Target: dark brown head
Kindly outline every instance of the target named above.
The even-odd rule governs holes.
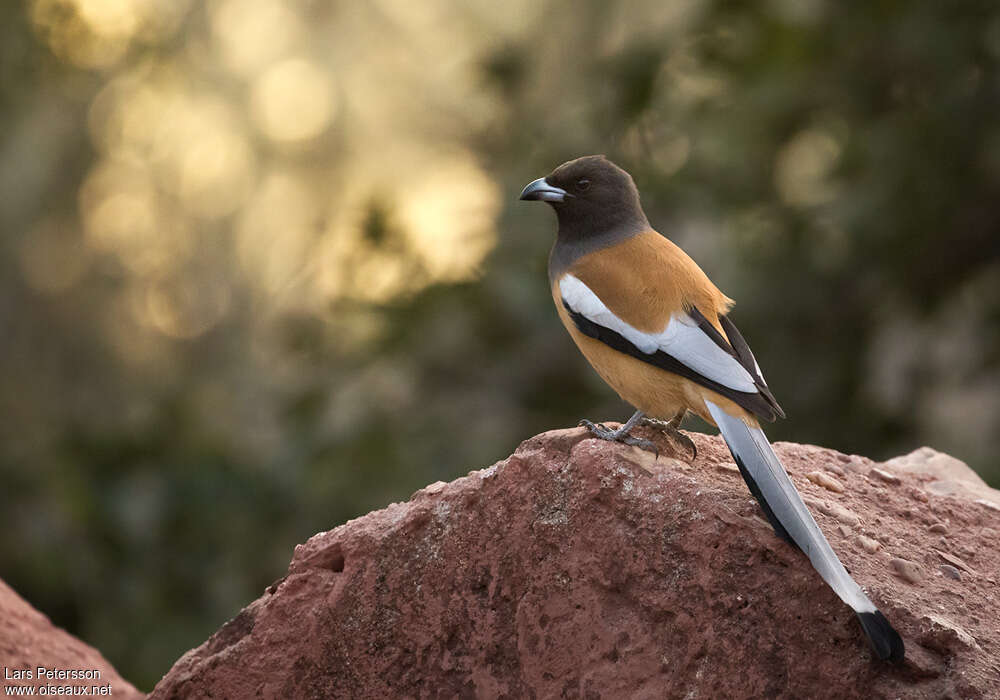
[[[520,199],[545,201],[555,209],[559,222],[559,238],[578,240],[596,236],[606,236],[618,232],[626,236],[646,229],[649,225],[641,206],[637,189],[630,175],[602,155],[582,157],[562,164],[549,175],[529,183],[521,193]]]

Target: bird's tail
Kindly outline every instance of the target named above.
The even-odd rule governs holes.
[[[803,502],[761,429],[747,425],[743,420],[731,416],[712,402],[706,400],[706,405],[719,428],[746,482],[778,535],[799,547],[808,557],[816,570],[842,601],[855,611],[875,653],[882,659],[899,663],[904,657],[904,644],[899,635],[847,572]]]

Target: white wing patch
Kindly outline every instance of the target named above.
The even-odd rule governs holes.
[[[766,381],[763,376],[761,369],[755,357],[751,350],[750,353],[752,359],[753,359],[755,371],[758,378],[766,385]]]
[[[744,367],[733,357],[713,342],[685,312],[675,313],[662,331],[655,333],[647,333],[640,331],[615,315],[590,288],[577,278],[567,274],[559,281],[560,295],[569,308],[595,323],[618,333],[644,353],[651,354],[661,350],[708,379],[735,391],[750,393],[758,392],[753,379]]]

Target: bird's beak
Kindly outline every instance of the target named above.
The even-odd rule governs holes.
[[[563,202],[568,193],[563,189],[549,184],[545,178],[539,178],[528,184],[522,191],[519,200],[537,200],[551,202]]]

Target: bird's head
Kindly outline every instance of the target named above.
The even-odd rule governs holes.
[[[649,226],[640,204],[638,191],[630,175],[601,154],[574,159],[559,166],[551,174],[533,181],[524,188],[520,196],[521,200],[545,201],[554,207],[559,220],[561,235],[565,233],[578,237],[601,232],[626,225],[631,228]]]

